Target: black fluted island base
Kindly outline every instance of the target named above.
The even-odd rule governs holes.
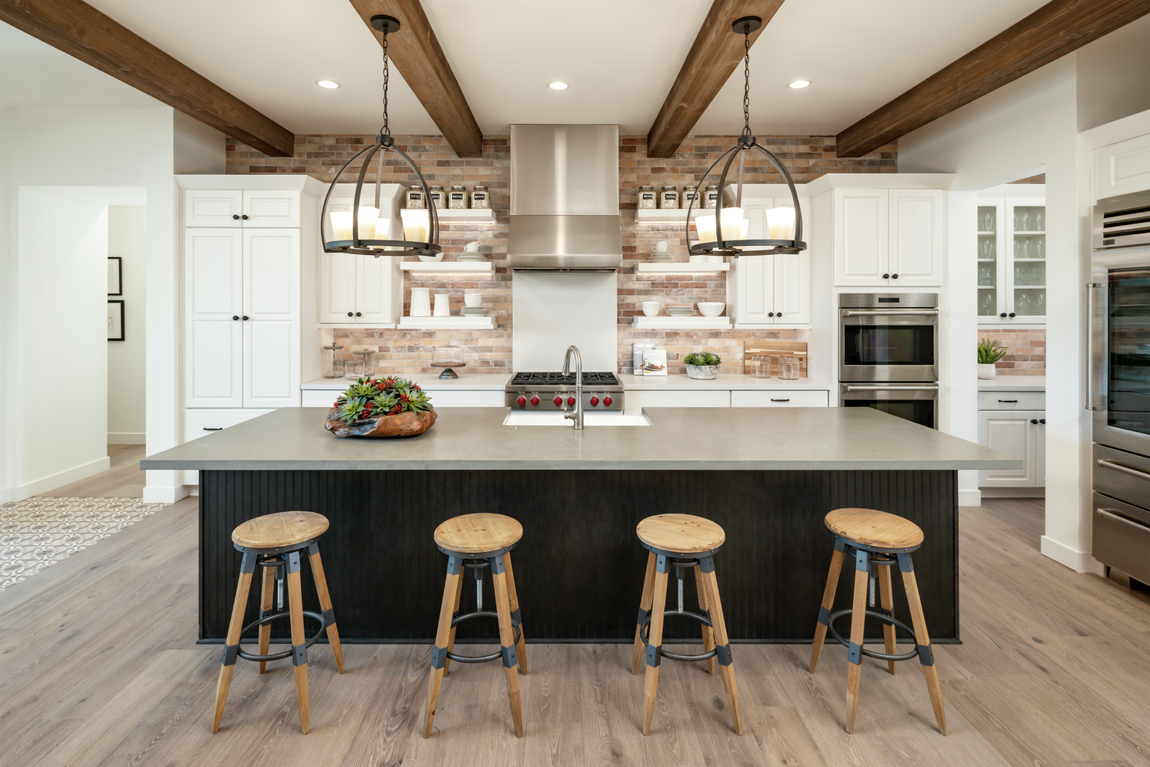
[[[713,519],[726,530],[727,541],[715,560],[729,635],[739,641],[807,642],[813,634],[834,542],[821,521],[828,510],[851,506],[876,508],[909,518],[925,530],[925,544],[915,555],[916,570],[932,642],[958,641],[957,491],[955,470],[403,470],[200,470],[200,624],[202,641],[219,641],[225,636],[241,559],[229,540],[232,529],[248,518],[293,508],[323,513],[332,523],[322,542],[325,568],[344,641],[431,642],[434,638],[447,561],[431,540],[435,526],[451,516],[482,511],[506,514],[520,520],[526,533],[512,555],[528,641],[632,641],[647,553],[634,537],[638,520],[656,513],[689,513]],[[459,626],[459,641],[498,639],[494,627],[476,620]],[[667,619],[664,639],[698,639],[696,623]],[[852,590],[853,569],[844,566],[837,607],[846,607]],[[896,588],[896,617],[909,615],[903,594]],[[694,581],[687,579],[684,590],[688,607],[696,605]],[[475,599],[474,580],[464,586],[464,607]],[[676,605],[675,581],[668,592],[668,609]],[[488,582],[484,606],[495,604]]]

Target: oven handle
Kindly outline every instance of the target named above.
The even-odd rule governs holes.
[[[1133,521],[1112,512],[1112,510],[1100,508],[1096,508],[1096,513],[1104,517],[1142,531],[1146,531],[1146,526]]]
[[[1092,411],[1107,411],[1108,385],[1107,378],[1109,355],[1109,341],[1106,323],[1108,312],[1108,296],[1105,284],[1092,283],[1087,285],[1087,300],[1089,328],[1087,339],[1088,364],[1086,409]]]
[[[938,391],[938,384],[920,385],[858,385],[844,384],[843,387],[845,392],[861,391]]]
[[[1105,459],[1097,459],[1096,464],[1100,467],[1113,470],[1145,480],[1150,480],[1150,473],[1143,472]]]
[[[937,317],[939,313],[939,309],[849,309],[851,310],[844,309],[842,312],[842,317],[861,316],[933,316]]]

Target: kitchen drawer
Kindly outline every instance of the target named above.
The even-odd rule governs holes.
[[[1150,508],[1150,459],[1140,455],[1094,444],[1092,457],[1093,487],[1095,491],[1120,500]]]
[[[705,408],[716,407],[731,407],[731,394],[730,390],[704,391],[671,390],[667,391],[632,390],[625,393],[625,413],[637,413],[644,408],[673,407]]]
[[[1006,391],[1004,392],[978,392],[978,410],[1045,410],[1045,391]]]
[[[731,392],[731,407],[829,407],[829,392],[825,390],[797,390],[746,391],[736,390]]]
[[[1093,532],[1092,554],[1099,561],[1106,565],[1114,567],[1145,583],[1150,583],[1150,511],[1095,493],[1092,506]]]
[[[184,442],[188,442],[218,431],[273,411],[266,409],[252,409],[234,408],[232,409],[185,409],[184,414]],[[183,472],[184,476],[183,484],[198,485],[198,471],[188,470]]]

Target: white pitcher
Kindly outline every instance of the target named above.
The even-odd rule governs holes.
[[[443,317],[450,316],[450,295],[446,293],[436,293],[434,299],[434,316],[439,317]]]
[[[414,317],[427,317],[431,316],[430,288],[424,287],[413,287],[411,290],[409,316]]]

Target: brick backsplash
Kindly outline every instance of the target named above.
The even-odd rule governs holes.
[[[362,328],[335,331],[335,337],[349,357],[352,348],[375,348],[377,369],[399,374],[431,373],[433,346],[448,344],[465,347],[466,373],[512,373],[511,277],[505,258],[509,203],[509,136],[485,137],[482,157],[461,159],[454,154],[442,136],[396,136],[396,144],[408,154],[430,184],[487,184],[496,216],[495,224],[443,224],[440,237],[447,261],[456,259],[466,243],[477,239],[495,267],[494,275],[448,281],[409,275],[405,282],[405,309],[410,287],[429,287],[452,295],[452,313],[458,312],[465,289],[479,289],[488,294],[484,304],[492,309],[496,329],[489,331],[414,331]],[[683,304],[726,300],[726,276],[638,275],[631,269],[636,261],[645,260],[658,240],[669,240],[672,254],[685,261],[686,240],[682,224],[638,224],[633,217],[638,186],[697,183],[708,166],[737,139],[730,136],[698,136],[687,139],[671,159],[647,158],[645,136],[623,136],[620,141],[620,199],[624,269],[619,274],[617,355],[620,372],[631,372],[633,341],[652,341],[667,349],[670,370],[683,371],[682,356],[694,350],[711,350],[723,356],[723,372],[742,372],[742,344],[765,339],[793,340],[797,332],[784,330],[676,331],[635,330],[630,318],[641,313],[640,303],[646,299]],[[372,135],[297,136],[294,157],[272,158],[234,139],[227,139],[227,173],[232,174],[303,173],[329,183],[346,160],[375,139]],[[827,173],[897,173],[896,147],[893,143],[861,158],[837,158],[834,136],[765,138],[764,144],[785,163],[797,183],[805,183]],[[385,167],[384,181],[411,185],[417,180],[406,168]],[[746,183],[782,183],[778,173],[762,170],[745,175]],[[374,181],[374,167],[367,176]]]
[[[1010,351],[996,364],[997,372],[1006,375],[1027,375],[1046,376],[1046,333],[1044,329],[979,329],[978,339],[996,339]]]

